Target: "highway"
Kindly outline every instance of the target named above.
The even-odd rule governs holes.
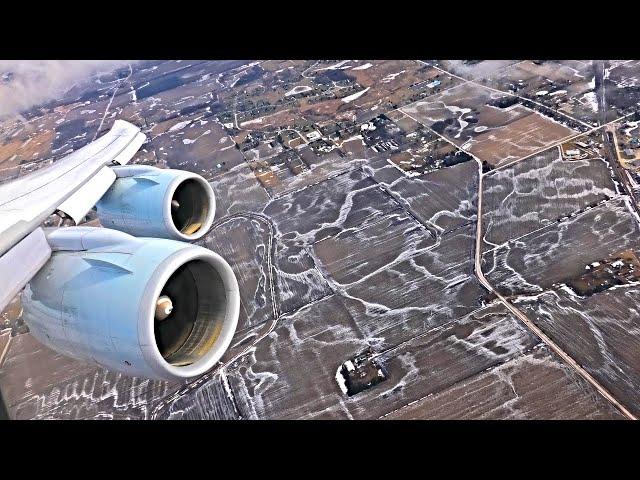
[[[115,87],[108,103],[106,107],[103,115],[99,125],[91,141],[95,141],[102,128],[105,119],[108,113],[114,98],[115,98],[116,94],[120,88],[124,83],[128,82],[133,72],[131,64],[129,64],[129,73],[126,78],[119,80]]]
[[[611,131],[603,132],[602,136],[605,149],[605,155],[615,174],[623,190],[622,194],[627,195],[631,200],[631,204],[638,215],[640,216],[640,209],[638,206],[638,199],[631,186],[625,170],[619,162],[619,151],[615,137],[615,134]]]
[[[619,160],[620,153],[616,139],[614,122],[605,123],[606,117],[607,105],[605,91],[605,72],[608,62],[602,61],[595,61],[596,83],[596,89],[601,85],[601,93],[598,97],[600,124],[605,127],[602,131],[603,144],[605,148],[605,155],[623,189],[623,193],[630,197],[632,206],[640,217],[640,209],[638,206],[638,199],[633,189],[630,184],[626,171]],[[635,111],[615,121],[617,123],[623,119],[635,114]]]

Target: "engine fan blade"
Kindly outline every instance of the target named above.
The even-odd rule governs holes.
[[[166,319],[170,315],[173,310],[173,303],[171,299],[165,295],[161,295],[158,299],[156,303],[155,314],[155,320],[161,321]]]

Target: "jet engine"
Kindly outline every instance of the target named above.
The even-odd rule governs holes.
[[[239,289],[234,273],[223,258],[208,249],[168,239],[136,238],[125,233],[102,228],[71,227],[47,231],[47,240],[53,251],[51,258],[26,287],[22,296],[24,318],[34,337],[46,345],[65,355],[94,362],[129,375],[160,379],[175,380],[199,375],[214,367],[229,346],[237,325],[239,310]]]
[[[157,237],[191,241],[202,237],[210,228],[215,215],[215,198],[212,188],[204,178],[191,172],[145,166],[122,166],[113,168],[117,178],[109,189],[96,205],[99,219],[104,227],[119,230],[137,236]]]

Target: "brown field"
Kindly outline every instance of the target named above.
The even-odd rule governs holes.
[[[415,82],[415,72],[421,68],[421,65],[412,61],[404,60],[402,61],[371,61],[372,67],[362,70],[358,70],[350,69],[347,71],[350,76],[355,76],[358,83],[364,87],[374,87],[381,86],[393,90],[403,85],[408,85]],[[388,82],[381,83],[392,74],[405,71]]]
[[[177,389],[181,385],[126,376],[121,374],[108,372],[101,367],[60,355],[39,343],[29,334],[23,334],[12,338],[0,372],[0,381],[2,385],[2,393],[10,418],[19,419],[48,418],[145,418],[148,414],[148,405]]]
[[[563,143],[561,146],[563,157],[566,157],[566,152],[570,150],[579,150],[581,153],[581,155],[586,155],[587,158],[591,158],[603,156],[599,151],[597,145],[593,145],[587,148],[582,147],[577,145],[576,142],[584,142],[590,140],[585,136],[581,136],[583,137],[578,137],[568,142]]]
[[[413,161],[413,156],[408,152],[405,151],[391,154],[389,160],[398,167],[404,170],[409,170],[409,164]]]
[[[0,331],[2,328],[2,324],[6,321],[12,322],[18,319],[22,313],[22,308],[20,299],[19,295],[10,302],[0,314]]]
[[[365,146],[361,138],[352,138],[354,139],[349,139],[341,144],[341,149],[347,153],[347,155],[352,155],[358,157],[364,156],[365,150]]]
[[[44,153],[50,152],[54,134],[54,130],[46,130],[31,137],[30,140],[24,141],[21,139],[14,139],[0,146],[0,166],[3,168],[10,168],[19,165],[21,162],[33,160],[37,158],[44,158]]]
[[[417,62],[411,61],[385,61],[381,62],[374,62],[373,66],[365,70],[348,70],[349,75],[355,76],[358,83],[365,88],[370,87],[370,90],[364,95],[353,102],[354,106],[361,108],[367,108],[381,101],[386,99],[395,92],[402,89],[405,95],[410,94],[405,87],[410,85],[427,79],[435,76],[439,72],[434,69],[429,69],[430,71],[422,72],[423,66]],[[421,71],[419,75],[416,72]]]
[[[489,77],[491,85],[498,87],[509,82],[516,83],[521,80],[526,83],[532,83],[542,86],[544,79],[549,79],[555,82],[577,84],[589,81],[593,75],[590,62],[574,61],[546,61],[540,65],[535,64],[533,61],[527,60],[505,67]]]
[[[531,77],[538,76],[545,77],[555,81],[575,81],[585,77],[590,73],[590,69],[589,62],[573,61],[548,61],[539,66],[530,61],[525,61],[520,63],[514,68],[529,73]]]
[[[544,347],[542,347],[502,364],[496,368],[489,369],[432,395],[427,396],[392,413],[387,419],[622,419],[620,413],[603,398],[589,390],[589,386]]]
[[[421,100],[404,107],[401,110],[426,125],[430,126],[436,122],[458,117],[459,113],[452,112],[451,107],[464,108],[468,108],[472,110],[477,110],[484,106],[495,94],[490,90],[474,84],[467,83],[447,90],[437,95],[431,96],[424,100]]]
[[[305,62],[298,60],[267,60],[260,64],[264,70],[269,72],[273,72],[290,67],[295,67],[300,65]]]
[[[405,114],[399,110],[395,110],[386,114],[388,118],[389,118],[401,128],[404,132],[409,133],[416,131],[421,125],[421,124]]]
[[[355,112],[365,111],[379,105],[384,109],[406,104],[416,92],[409,87],[411,85],[438,77],[442,84],[438,90],[442,90],[461,82],[460,81],[437,70],[414,61],[375,61],[367,62],[361,61],[360,66],[371,62],[372,66],[364,70],[346,69],[345,73],[355,78],[359,86],[370,89],[360,97],[347,104],[339,100],[329,100],[314,104],[310,104],[307,100],[302,101],[301,113],[306,113],[318,117],[315,121],[320,121],[333,118],[340,113],[349,112],[348,116]]]
[[[547,119],[537,114],[533,113],[509,124],[489,131],[480,135],[474,139],[469,151],[492,165],[497,166],[533,153],[538,150],[574,133],[571,129]]]
[[[15,134],[19,134],[20,131],[25,129],[21,122],[17,119],[8,119],[0,122],[0,142],[4,142],[6,141]]]
[[[364,87],[372,87],[367,93],[353,102],[353,105],[359,109],[366,109],[383,102],[394,105],[402,105],[408,102],[415,93],[410,87],[410,85],[431,80],[437,77],[442,83],[438,90],[443,90],[461,82],[459,80],[435,69],[413,61],[385,61],[383,62],[373,62],[374,66],[365,70],[348,70],[349,74],[356,77],[358,83]]]
[[[20,161],[18,154],[20,148],[24,142],[20,140],[14,140],[0,146],[0,165],[5,168],[13,167],[19,165]]]
[[[343,112],[347,110],[351,111],[350,117],[354,112],[353,105],[344,103],[341,99],[334,99],[312,104],[307,101],[301,102],[300,114],[307,116],[316,122],[326,120],[337,120],[338,118],[337,114],[339,111]]]
[[[591,62],[573,61],[545,61],[543,64],[539,65],[527,60],[508,67],[499,71],[496,75],[491,77],[490,84],[495,87],[502,88],[509,83],[516,83],[521,80],[530,86],[527,89],[531,95],[537,89],[544,89],[546,84],[545,78],[556,82],[562,83],[568,91],[568,97],[571,97],[586,90],[586,84],[590,81],[593,76],[593,72]]]
[[[496,96],[492,91],[474,84],[464,84],[439,94],[403,107],[401,110],[425,125],[432,126],[438,122],[459,120],[442,133],[457,145],[465,145],[464,149],[493,165],[499,165],[533,153],[564,137],[571,135],[574,131],[521,106],[503,110],[486,104]],[[464,124],[464,129],[459,122],[461,109],[469,109],[468,115],[477,119],[476,123]],[[488,127],[483,133],[478,127]]]
[[[248,84],[244,90],[246,92],[247,98],[255,102],[262,99],[272,105],[276,105],[276,102],[284,97],[284,95],[290,88],[283,89],[279,87],[275,90],[265,90],[264,86],[260,84]],[[227,103],[232,105],[234,100],[232,96],[227,98]],[[296,85],[305,85],[309,82],[300,82]],[[282,106],[277,106],[278,109],[282,109]]]
[[[592,80],[595,74],[595,64],[591,61],[557,61],[546,61],[539,65],[531,61],[524,61],[499,71],[496,75],[487,79],[487,84],[501,90],[506,90],[519,83],[518,95],[540,101],[548,106],[554,105],[558,111],[591,125],[597,125],[596,113],[589,102],[584,99],[585,94],[593,90]],[[538,98],[537,92],[557,88],[567,91],[552,99],[546,95]],[[619,116],[612,104],[607,109],[607,122]]]
[[[490,78],[496,76],[503,70],[519,62],[515,60],[483,60],[482,62],[470,64],[463,60],[441,60],[440,63],[443,68],[448,71],[467,79],[474,80],[478,80],[484,78]]]
[[[241,122],[239,126],[244,130],[251,131],[273,130],[279,127],[293,126],[297,120],[300,121],[300,115],[292,109],[286,109],[260,117],[253,119]]]
[[[234,141],[235,142],[239,144],[242,144],[249,134],[249,132],[245,130],[242,130],[244,131],[240,131],[237,135],[231,137]]]
[[[164,121],[154,124],[151,129],[147,133],[148,137],[152,139],[169,132],[170,129],[179,123],[189,120],[189,118],[185,116],[177,116],[177,117]]]
[[[301,137],[297,137],[293,139],[289,141],[288,141],[287,145],[291,148],[295,148],[305,143],[303,139]]]
[[[274,187],[280,183],[278,178],[275,173],[271,170],[266,162],[252,162],[250,166],[259,182],[266,188]]]
[[[495,128],[503,126],[509,123],[529,115],[532,112],[526,108],[519,105],[513,108],[507,109],[503,109],[487,105],[479,108],[478,119],[477,125],[485,126],[489,128]]]

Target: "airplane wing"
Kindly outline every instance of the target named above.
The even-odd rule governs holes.
[[[238,283],[231,267],[222,257],[209,249],[188,243],[204,236],[212,226],[216,209],[214,190],[206,179],[192,172],[148,166],[124,166],[144,142],[145,137],[136,126],[117,120],[112,129],[102,137],[52,165],[0,187],[0,311],[21,291],[22,317],[32,337],[61,354],[91,362],[128,375],[169,380],[180,380],[200,375],[215,366],[231,343],[238,321],[240,298]],[[73,226],[43,229],[41,223],[55,211],[63,212],[77,223],[95,204],[101,227]]]
[[[115,174],[104,166],[111,163],[126,164],[145,141],[145,135],[140,132],[139,128],[123,120],[117,120],[108,133],[51,165],[14,181],[0,186],[0,257],[41,224],[46,218],[57,210],[64,211],[77,222],[93,207],[115,179]]]
[[[77,223],[84,217],[115,181],[116,175],[106,164],[127,164],[146,139],[138,127],[122,120],[117,120],[107,134],[45,168],[0,186],[0,312],[51,256],[51,250],[39,225],[49,216],[56,211],[64,212]]]

